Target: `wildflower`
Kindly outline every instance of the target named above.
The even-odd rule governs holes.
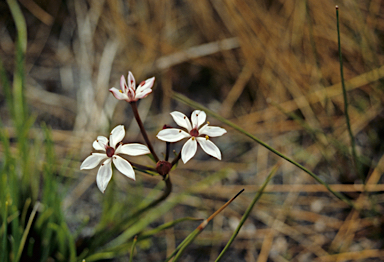
[[[209,155],[221,160],[221,153],[218,147],[214,143],[209,140],[209,137],[216,137],[221,136],[226,133],[226,130],[220,127],[209,126],[209,121],[207,124],[203,125],[206,119],[206,115],[204,111],[194,110],[191,116],[192,124],[190,121],[183,113],[175,111],[171,113],[171,115],[176,123],[180,126],[186,129],[188,133],[183,130],[175,128],[167,128],[162,130],[157,134],[157,138],[163,141],[170,142],[176,142],[181,140],[185,138],[190,138],[184,145],[181,152],[181,157],[184,163],[188,162],[195,154],[197,149],[197,142],[205,152]]]
[[[103,153],[93,153],[84,160],[80,167],[81,170],[86,169],[92,169],[99,165],[103,160],[96,177],[96,183],[101,192],[104,192],[112,176],[112,171],[111,162],[113,162],[116,168],[123,174],[129,178],[135,180],[135,173],[130,163],[125,159],[117,154],[124,154],[132,156],[144,155],[150,153],[149,149],[144,145],[135,143],[129,144],[122,144],[121,142],[125,135],[124,125],[119,125],[112,130],[109,139],[103,136],[98,136],[96,140],[92,143],[95,150],[103,151]]]
[[[129,70],[127,79],[128,81],[128,86],[123,74],[121,77],[120,82],[120,86],[121,90],[119,90],[114,87],[108,90],[113,94],[116,99],[120,100],[124,100],[128,102],[133,102],[146,97],[146,96],[152,92],[152,87],[154,83],[155,77],[150,78],[140,83],[136,90],[136,84],[135,79],[132,73]]]

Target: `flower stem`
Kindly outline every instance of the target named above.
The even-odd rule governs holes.
[[[130,161],[128,162],[135,168],[142,170],[154,172],[157,172],[155,168],[146,166],[144,165],[138,164],[134,162]]]
[[[181,158],[181,150],[178,155],[176,157],[171,163],[172,168]]]
[[[159,160],[159,159],[153,148],[153,147],[149,139],[145,129],[138,112],[137,105],[136,101],[132,102],[130,102],[135,118],[138,124],[144,139],[150,151],[156,162],[160,161]]]
[[[170,142],[166,142],[166,150],[165,161],[168,161],[169,157],[170,147]]]

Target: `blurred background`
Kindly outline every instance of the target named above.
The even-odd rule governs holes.
[[[36,117],[36,127],[43,122],[51,126],[56,155],[63,162],[68,161],[69,169],[63,176],[63,208],[70,230],[75,231],[81,227],[78,239],[92,235],[102,213],[103,197],[95,185],[96,170],[79,172],[80,163],[92,150],[92,143],[98,135],[107,135],[117,124],[124,124],[127,131],[125,142],[144,142],[128,104],[115,99],[107,90],[112,87],[119,88],[120,77],[132,71],[138,83],[152,76],[156,77],[153,93],[139,102],[139,111],[157,152],[164,152],[166,146],[154,137],[164,124],[176,125],[168,113],[177,110],[189,115],[194,109],[172,98],[172,91],[180,93],[218,113],[317,174],[334,188],[368,210],[365,215],[350,210],[346,204],[334,197],[308,175],[243,135],[212,118],[207,118],[212,124],[226,128],[229,133],[214,140],[223,153],[223,161],[217,161],[198,150],[197,156],[185,165],[181,163],[171,176],[174,184],[173,196],[184,193],[185,197],[177,200],[172,211],[161,213],[148,227],[152,227],[185,216],[206,218],[242,188],[246,191],[213,221],[186,252],[182,261],[214,261],[227,241],[260,185],[275,164],[280,163],[279,170],[223,261],[382,261],[384,225],[382,210],[384,187],[382,183],[384,126],[383,117],[384,2],[380,0],[351,1],[213,0],[134,1],[66,0],[19,0],[27,25],[27,44],[25,95],[30,113]],[[169,229],[137,245],[137,261],[163,261],[181,240],[200,223],[196,222]],[[126,210],[134,209],[136,200],[148,195],[160,180],[137,173],[137,182],[132,182],[115,173],[113,189]],[[341,43],[352,130],[362,164],[361,173],[369,185],[363,193],[362,178],[354,167],[350,152],[350,142],[346,124],[340,74],[335,5],[339,5],[340,17]],[[6,3],[0,1],[0,55],[8,76],[12,76],[15,54],[15,24]],[[0,89],[0,108],[1,120],[12,136],[12,122],[6,106],[5,93]],[[212,175],[219,178],[207,186],[190,186]],[[129,261],[123,255],[114,261]]]

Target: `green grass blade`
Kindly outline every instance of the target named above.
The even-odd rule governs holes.
[[[265,188],[272,178],[277,171],[279,166],[275,165],[267,177],[251,203],[248,207],[239,223],[239,224],[228,242],[215,261],[219,261],[224,255],[228,250],[230,246],[231,245],[238,234],[245,221],[248,217],[254,206],[260,198]]]
[[[133,241],[131,249],[129,262],[132,262],[133,260],[134,252],[137,241],[137,236],[136,236]]]
[[[21,257],[22,251],[24,248],[25,243],[31,227],[33,221],[36,214],[38,207],[39,209],[40,204],[41,203],[37,202],[34,207],[29,218],[27,225],[23,233],[18,250],[17,254],[14,261],[16,262],[19,261],[20,257]]]
[[[16,60],[14,76],[13,83],[13,103],[16,123],[18,131],[20,132],[25,119],[26,113],[25,109],[24,86],[25,74],[24,70],[25,56],[27,45],[27,37],[26,22],[23,15],[21,10],[16,0],[7,0],[8,5],[10,9],[13,19],[15,23],[17,32],[16,47]]]
[[[343,69],[343,62],[341,48],[340,32],[339,19],[339,13],[338,6],[336,6],[336,15],[337,25],[338,45],[339,57],[340,71],[342,88],[343,92],[344,106],[344,112],[346,120],[347,128],[351,143],[351,146],[353,161],[358,175],[364,184],[365,184],[365,178],[361,171],[360,162],[357,156],[356,149],[355,141],[350,123],[350,119],[348,111],[348,102],[347,93],[345,85]]]

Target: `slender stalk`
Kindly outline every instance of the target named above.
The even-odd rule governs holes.
[[[361,172],[360,163],[358,158],[356,152],[355,140],[352,131],[348,110],[348,102],[347,95],[344,78],[343,67],[343,62],[341,48],[340,32],[339,21],[339,13],[338,6],[336,6],[337,29],[338,41],[339,61],[340,67],[341,81],[343,93],[344,105],[344,109],[347,127],[348,132],[351,142],[352,155],[354,164],[356,169],[357,173],[364,184],[365,184],[365,178],[363,174]]]
[[[136,102],[130,102],[135,118],[138,124],[144,139],[147,145],[155,160],[157,163],[159,160],[159,159],[153,148],[153,147],[149,139],[143,124],[139,115]]]
[[[244,189],[243,189],[239,192],[222,206],[216,211],[207,219],[202,222],[180,245],[177,248],[178,251],[174,258],[173,262],[175,262],[180,258],[184,251],[202,231],[214,217],[222,211],[244,191]],[[165,261],[169,261],[169,260],[172,256],[171,254],[171,256]],[[171,253],[174,254],[175,252]]]
[[[133,167],[138,169],[143,170],[155,172],[157,172],[155,168],[151,167],[150,167],[143,165],[133,162],[131,160],[129,161]]]
[[[137,236],[135,236],[132,244],[130,256],[129,262],[132,262],[133,260],[134,249],[137,242]]]
[[[175,159],[173,159],[172,163],[171,161],[172,168],[181,158],[181,150],[178,155],[177,155]]]
[[[247,136],[261,145],[270,151],[291,163],[302,170],[308,174],[325,187],[326,187],[328,191],[338,198],[343,201],[350,206],[356,209],[356,208],[352,202],[342,194],[331,189],[330,186],[315,174],[303,166],[278,151],[251,134],[232,122],[228,120],[216,113],[186,97],[185,96],[175,92],[173,92],[172,97],[186,104],[198,109],[203,110],[207,113],[212,116],[243,134]]]
[[[168,161],[169,160],[170,146],[170,142],[166,142],[166,150],[165,161]]]
[[[18,251],[16,257],[14,261],[19,261],[20,258],[25,245],[26,240],[30,230],[33,220],[40,205],[40,202],[37,202],[34,207],[32,211],[26,227],[23,233],[22,239],[21,239]]]
[[[255,196],[253,200],[246,210],[235,231],[228,242],[215,261],[219,261],[224,255],[226,251],[227,251],[239,232],[245,221],[248,217],[253,208],[256,203],[260,198],[265,188],[276,172],[278,168],[277,164],[276,166],[274,166],[270,173]]]

